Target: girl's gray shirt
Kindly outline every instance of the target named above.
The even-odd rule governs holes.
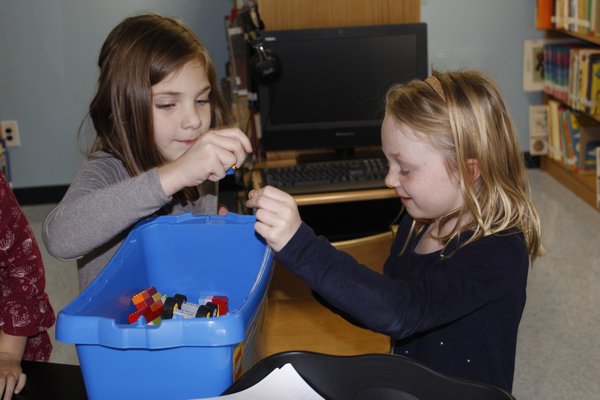
[[[170,204],[172,197],[166,196],[159,181],[157,167],[132,178],[120,160],[105,152],[96,152],[82,164],[64,197],[45,219],[42,228],[42,239],[51,255],[62,260],[77,260],[80,292],[100,273],[113,256],[129,232],[137,222],[161,210],[161,214],[174,215],[192,211],[204,214],[217,214],[217,198],[214,193],[214,183],[208,181],[203,184],[203,194],[198,201],[184,205]]]

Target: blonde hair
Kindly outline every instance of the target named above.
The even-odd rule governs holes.
[[[473,235],[460,246],[466,245],[484,237],[512,229],[522,230],[532,260],[543,254],[539,217],[531,201],[529,184],[524,161],[510,114],[494,81],[478,71],[459,71],[442,73],[434,70],[432,76],[424,81],[418,80],[392,86],[386,96],[386,115],[411,128],[446,156],[448,171],[459,179],[464,202],[463,206],[442,218],[440,222],[440,228],[451,221],[468,221],[463,224],[455,224],[449,233],[439,238],[446,245],[466,231],[472,231]],[[481,174],[479,179],[473,180],[469,159],[478,161]],[[416,234],[430,221],[416,220],[412,230]]]

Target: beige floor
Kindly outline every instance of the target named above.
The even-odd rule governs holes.
[[[519,334],[514,390],[514,395],[519,399],[536,400],[597,399],[600,392],[600,242],[600,214],[540,170],[530,170],[530,176],[534,197],[543,225],[543,239],[548,253],[531,268],[528,284],[528,299]],[[339,329],[337,324],[346,324],[333,314],[318,313],[324,320],[311,319],[317,312],[313,303],[299,307],[297,312],[306,314],[306,322],[298,321],[290,325],[277,315],[288,311],[276,302],[270,310],[271,326],[289,325],[284,328],[297,333],[295,337],[272,337],[270,353],[283,349],[291,343],[296,343],[299,349],[319,345],[319,337],[311,336],[310,326],[328,331],[341,341],[346,341],[350,347],[336,349],[323,345],[318,350],[329,353],[359,353],[365,351],[385,350],[385,339],[377,336],[374,342],[372,335],[357,328]],[[57,312],[78,294],[75,263],[57,261],[50,256],[41,245],[47,272],[47,288],[52,304]],[[23,207],[38,238],[41,222],[53,205]],[[56,343],[51,361],[63,363],[78,363],[76,353],[71,345]]]

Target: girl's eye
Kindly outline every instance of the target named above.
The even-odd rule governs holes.
[[[159,109],[169,109],[174,107],[176,105],[173,103],[163,103],[159,104],[156,104],[156,107]]]
[[[198,99],[197,101],[196,99],[196,104],[201,105],[208,104],[209,102],[209,100],[207,99]]]

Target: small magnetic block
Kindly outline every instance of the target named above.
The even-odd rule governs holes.
[[[219,315],[219,308],[217,304],[212,302],[207,302],[205,305],[205,306],[209,311],[209,316],[211,317],[215,317]]]
[[[150,321],[154,320],[157,316],[160,316],[162,312],[162,308],[158,307],[157,309],[153,309],[152,307],[147,307],[149,308],[144,309],[142,313],[146,318],[149,322]]]
[[[131,324],[135,323],[139,318],[142,314],[143,310],[137,310],[128,315],[128,322]]]
[[[206,318],[210,317],[210,309],[204,305],[200,305],[197,310],[196,314],[196,318]]]
[[[162,312],[163,305],[162,301],[158,301],[158,302],[153,303],[148,307],[153,311],[158,311]]]
[[[210,301],[218,305],[218,315],[224,315],[228,313],[228,297],[226,296],[213,296],[212,300]]]
[[[144,300],[144,298],[142,294],[140,292],[132,297],[132,302],[137,303],[142,303]]]
[[[139,297],[135,298],[136,297],[132,298],[132,300],[133,304],[139,309],[139,308],[144,306],[144,302]]]
[[[153,294],[151,298],[152,298],[154,302],[157,302],[161,300],[162,298],[161,294],[160,293],[157,293]]]

